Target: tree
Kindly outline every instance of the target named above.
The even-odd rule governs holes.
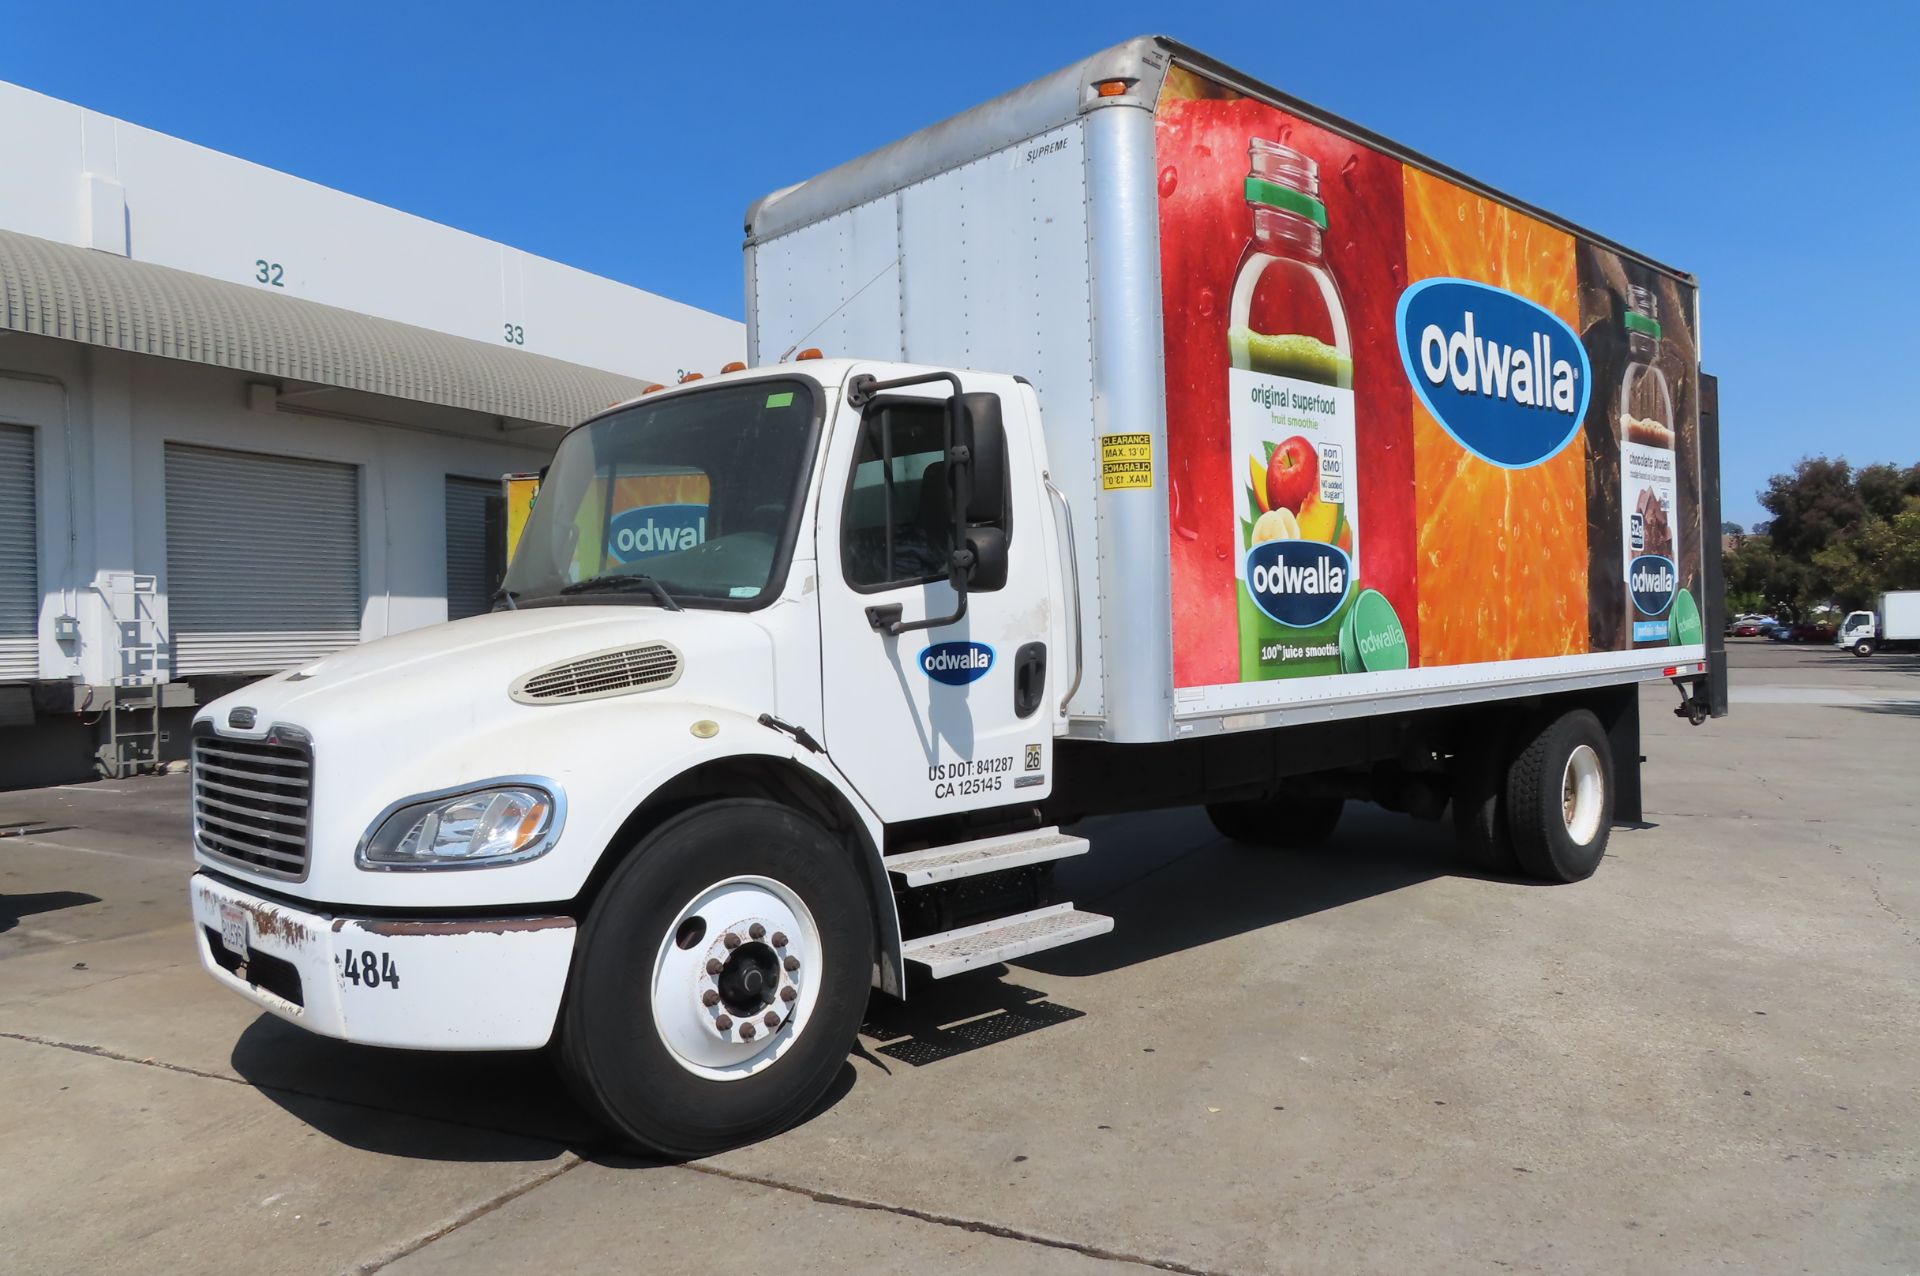
[[[1789,616],[1796,615],[1810,601],[1815,579],[1812,567],[1781,554],[1769,539],[1751,538],[1725,557],[1725,579],[1731,610],[1766,610]]]
[[[1909,499],[1920,496],[1920,463],[1905,469],[1890,464],[1876,464],[1863,467],[1856,474],[1856,487],[1869,514],[1880,519],[1892,520],[1902,514]]]
[[[1723,521],[1722,530],[1723,535],[1744,536],[1746,531],[1739,522],[1729,521]]]
[[[1786,556],[1808,564],[1816,554],[1841,538],[1857,533],[1868,519],[1868,509],[1847,462],[1820,457],[1803,459],[1792,474],[1775,475],[1758,499],[1774,516],[1767,530],[1774,548]]]

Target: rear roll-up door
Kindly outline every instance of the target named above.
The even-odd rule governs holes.
[[[34,435],[30,428],[0,423],[0,682],[30,680],[38,676],[37,623],[39,604]]]
[[[168,443],[165,450],[168,615],[175,677],[224,672],[262,672],[293,667],[359,641],[362,605],[359,483],[355,466]]]

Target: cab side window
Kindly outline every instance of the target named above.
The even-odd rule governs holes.
[[[843,515],[842,562],[848,584],[865,591],[947,578],[952,545],[952,515],[945,456],[946,407],[941,401],[898,401],[875,405],[863,419]]]

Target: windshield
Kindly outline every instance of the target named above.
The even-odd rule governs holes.
[[[577,601],[751,608],[772,600],[791,556],[795,512],[806,482],[814,436],[815,390],[802,380],[760,380],[647,400],[576,429],[561,443],[540,489],[502,588],[514,605]]]

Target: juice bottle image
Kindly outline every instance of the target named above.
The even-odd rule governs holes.
[[[1662,339],[1658,298],[1650,288],[1630,284],[1623,322],[1628,338],[1629,357],[1618,392],[1624,565],[1627,597],[1627,639],[1632,646],[1663,645],[1678,637],[1672,630],[1679,561],[1674,407],[1670,385],[1658,364]],[[1689,597],[1684,613],[1697,616]]]
[[[1245,186],[1251,233],[1231,287],[1228,338],[1232,481],[1239,490],[1238,562],[1241,680],[1341,673],[1340,625],[1358,587],[1358,532],[1355,521],[1353,351],[1346,309],[1323,252],[1329,217],[1315,160],[1280,143],[1253,137]]]

